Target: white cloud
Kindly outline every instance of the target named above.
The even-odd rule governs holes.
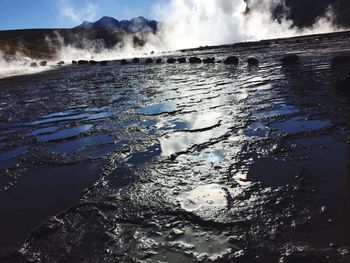
[[[57,5],[60,19],[64,21],[67,24],[71,23],[78,24],[79,24],[86,20],[91,21],[96,20],[97,16],[99,9],[100,9],[98,5],[94,3],[88,2],[81,6],[76,6],[73,2],[72,0],[59,0]]]

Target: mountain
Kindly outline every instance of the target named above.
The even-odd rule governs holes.
[[[138,32],[146,33],[147,32],[156,32],[158,28],[158,22],[154,20],[149,20],[141,16],[130,20],[125,20],[119,21],[112,17],[108,17],[106,16],[95,22],[84,21],[81,25],[78,26],[74,29],[121,29],[126,31],[135,33]]]

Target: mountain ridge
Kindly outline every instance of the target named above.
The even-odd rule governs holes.
[[[144,33],[151,32],[155,33],[158,29],[159,22],[153,20],[149,20],[141,16],[134,18],[130,20],[122,20],[120,21],[112,17],[105,16],[95,22],[85,21],[73,29],[120,29],[124,30],[128,32],[134,32],[132,33],[140,32]]]

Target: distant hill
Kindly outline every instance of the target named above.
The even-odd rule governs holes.
[[[154,34],[152,33],[143,33],[137,34],[120,29],[88,29],[77,28],[73,29],[37,29],[15,30],[0,31],[0,60],[2,54],[6,58],[10,58],[18,54],[35,59],[55,59],[58,52],[62,46],[71,46],[84,49],[87,43],[93,45],[95,44],[96,48],[111,48],[117,45],[123,47],[125,39],[131,39],[134,47],[140,47],[146,44],[148,34]]]
[[[0,31],[0,56],[4,56],[5,59],[14,57],[17,54],[37,59],[55,59],[58,51],[63,46],[71,46],[84,49],[87,43],[98,48],[111,48],[117,45],[122,47],[125,41],[131,39],[133,47],[139,47],[144,46],[148,38],[149,34],[155,34],[158,28],[158,22],[153,20],[149,20],[141,16],[130,20],[125,20],[119,21],[112,17],[106,16],[95,22],[86,21],[74,28],[70,29],[33,29]]]
[[[95,22],[84,21],[81,25],[78,26],[74,29],[121,29],[126,31],[135,33],[138,32],[146,33],[147,32],[151,32],[155,33],[158,28],[158,22],[154,20],[149,20],[141,16],[130,20],[125,20],[119,21],[112,17],[108,17],[106,16]]]

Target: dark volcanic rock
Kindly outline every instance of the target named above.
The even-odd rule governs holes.
[[[186,63],[186,58],[182,57],[180,58],[179,58],[176,60],[180,63]]]
[[[167,63],[174,64],[176,61],[177,60],[173,58],[169,58],[168,60],[167,58]]]
[[[89,63],[92,65],[97,65],[98,63],[98,62],[94,60],[90,60]]]
[[[134,64],[140,63],[140,59],[138,58],[133,58],[132,63],[136,63]]]
[[[101,66],[107,66],[108,62],[109,61],[101,61],[99,62]]]
[[[145,62],[145,64],[152,64],[153,63],[153,59],[151,58],[147,58]]]
[[[238,57],[234,56],[230,56],[226,58],[223,63],[228,65],[231,64],[238,64],[239,60]]]
[[[61,61],[56,64],[58,65],[64,65],[66,63],[63,61]]]
[[[259,64],[259,60],[255,58],[251,57],[247,59],[247,61],[250,66],[255,66]]]
[[[291,54],[287,55],[281,60],[283,64],[288,65],[290,65],[298,63],[300,60],[299,56],[295,54]]]
[[[46,66],[47,65],[47,61],[42,61],[38,64],[40,64],[40,66]]]
[[[344,91],[349,92],[350,90],[350,74],[345,77],[338,79],[335,83],[335,88],[341,91]]]
[[[338,64],[343,64],[350,63],[350,56],[338,56],[334,57],[331,61],[331,62],[333,65]]]
[[[128,61],[124,59],[123,58],[120,62],[121,65],[127,65],[128,63]]]
[[[200,58],[196,57],[192,57],[189,59],[189,63],[194,64],[202,63],[202,60]]]
[[[72,64],[77,64],[78,62],[74,60],[73,59]]]
[[[159,58],[157,60],[156,58],[156,63],[159,64],[163,61],[161,60],[163,59]]]
[[[29,65],[32,67],[37,67],[38,66],[37,62],[33,62]]]
[[[40,237],[48,235],[56,231],[61,227],[63,226],[64,222],[59,219],[56,217],[52,217],[35,229],[34,230],[31,234],[31,237]]]
[[[85,65],[89,64],[89,61],[85,60],[79,60],[78,63],[80,65]]]
[[[213,58],[207,58],[203,59],[203,63],[209,64],[210,63],[215,63],[215,57],[211,57]]]

